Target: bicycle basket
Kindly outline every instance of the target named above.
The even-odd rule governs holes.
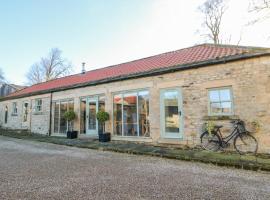
[[[245,126],[245,122],[243,121],[239,121],[238,124],[238,129],[240,132],[241,133],[246,133],[247,131]]]

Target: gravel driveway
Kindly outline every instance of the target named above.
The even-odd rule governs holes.
[[[139,156],[106,152],[75,148],[44,143],[40,143],[8,138],[0,136],[0,199],[95,199],[190,199],[270,199],[270,173],[265,173],[240,170],[197,163],[177,161],[152,157]]]

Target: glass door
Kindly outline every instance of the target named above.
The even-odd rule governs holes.
[[[96,118],[96,115],[98,111],[98,98],[89,98],[87,99],[86,110],[86,134],[93,135],[97,135],[98,133],[98,122]]]
[[[160,97],[161,103],[160,101],[161,109],[161,134],[163,138],[174,138],[178,139],[183,138],[183,125],[182,121],[183,117],[182,108],[182,99],[181,90],[179,89],[163,89],[165,90],[161,90],[161,99]]]

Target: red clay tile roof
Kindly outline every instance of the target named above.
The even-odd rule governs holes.
[[[186,65],[203,62],[229,57],[240,55],[249,54],[252,52],[258,52],[258,50],[265,52],[266,48],[256,48],[244,47],[229,45],[223,45],[203,44],[191,47],[178,50],[153,56],[129,62],[86,72],[85,74],[77,74],[65,77],[34,85],[19,91],[8,96],[8,97],[12,98],[25,96],[32,95],[45,91],[55,90],[63,88],[70,87],[86,83],[93,83],[95,82],[113,78],[129,76],[134,74],[150,72],[155,70],[164,69],[174,66]]]

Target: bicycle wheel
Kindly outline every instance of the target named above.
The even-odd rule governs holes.
[[[221,140],[219,136],[215,133],[214,132],[210,134],[209,134],[208,131],[204,132],[201,136],[201,143],[202,147],[206,150],[214,151],[218,151],[220,149],[221,145]]]
[[[258,145],[257,140],[253,136],[248,133],[242,133],[244,134],[239,134],[234,140],[234,146],[238,153],[239,152],[241,154],[246,154],[250,153],[251,154],[255,154],[257,153]]]

